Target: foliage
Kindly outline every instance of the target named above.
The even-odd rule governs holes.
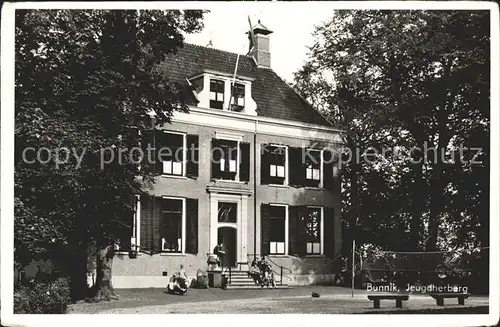
[[[23,285],[14,292],[14,314],[57,314],[66,313],[67,307],[70,302],[70,292],[68,279],[60,278],[51,282],[30,281],[27,285]]]
[[[85,286],[85,274],[87,247],[95,242],[101,249],[112,243],[122,230],[131,228],[125,219],[134,208],[135,195],[144,193],[143,182],[152,180],[151,173],[139,169],[139,161],[125,153],[121,161],[117,159],[102,167],[101,150],[137,146],[141,140],[141,135],[131,132],[130,124],[139,128],[152,127],[148,113],[153,110],[157,115],[155,125],[168,123],[174,110],[186,111],[183,85],[169,81],[159,67],[167,54],[174,53],[183,45],[183,34],[199,31],[203,26],[203,11],[159,10],[16,10],[16,38],[15,195],[15,261],[24,264],[32,259],[49,258],[64,261],[69,271],[77,271],[81,284]],[[33,163],[34,151],[23,159],[23,151],[29,147],[49,149],[42,157],[55,156],[65,148],[72,152],[66,160]]]
[[[428,250],[483,246],[488,246],[489,129],[489,13],[481,11],[354,11],[337,11],[333,18],[317,28],[310,59],[295,76],[295,86],[298,91],[326,114],[332,121],[345,130],[346,150],[362,153],[369,148],[379,150],[378,154],[370,156],[372,160],[349,161],[343,167],[343,220],[346,228],[344,249],[349,249],[353,238],[359,243],[370,243],[394,250]],[[475,151],[465,151],[463,163],[459,159],[461,145],[467,148],[481,147],[481,151],[476,159],[481,164],[470,164]],[[389,155],[381,156],[381,149],[390,149]],[[412,151],[414,146],[422,150]]]

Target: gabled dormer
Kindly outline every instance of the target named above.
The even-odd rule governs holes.
[[[255,78],[238,75],[233,79],[233,75],[210,70],[203,70],[202,72],[187,78],[191,84],[196,95],[198,102],[197,107],[242,113],[250,115],[257,115],[256,110],[257,106],[252,97],[252,83]]]

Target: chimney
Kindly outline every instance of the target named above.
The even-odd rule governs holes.
[[[252,50],[251,47],[252,42],[250,38],[251,38],[251,33],[248,33],[249,41],[249,45],[250,49],[248,54],[254,58],[257,63],[259,67],[271,68],[270,39],[269,35],[273,32],[263,25],[259,20],[257,25],[253,27],[254,40],[255,44]]]

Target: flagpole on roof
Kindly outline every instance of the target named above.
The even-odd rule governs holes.
[[[235,85],[235,79],[238,67],[240,55],[238,51],[236,62],[234,71],[232,81],[230,90],[230,94],[229,101],[228,110],[231,110],[231,105],[233,93],[234,83]]]
[[[248,54],[252,51],[255,46],[255,39],[253,31],[253,28],[251,23],[250,16],[248,16],[249,28],[250,28],[249,31],[250,46],[248,52]]]
[[[240,53],[238,50],[235,67],[232,80],[230,91],[228,110],[231,110],[232,99],[234,86],[235,84],[235,80],[238,68],[240,55]],[[248,16],[248,20],[250,29],[249,31],[250,35],[250,47],[249,52],[252,51],[255,44],[253,32],[253,29],[251,23],[250,16]]]

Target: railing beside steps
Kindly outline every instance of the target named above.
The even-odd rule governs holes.
[[[268,257],[265,259],[267,260],[272,263],[272,264],[280,269],[280,285],[283,285],[283,271],[286,270],[291,274],[292,272],[291,270],[281,265],[279,265],[277,264]],[[273,269],[272,268],[273,273],[277,274],[277,272]],[[291,280],[291,278],[292,277],[288,276],[287,277]]]

